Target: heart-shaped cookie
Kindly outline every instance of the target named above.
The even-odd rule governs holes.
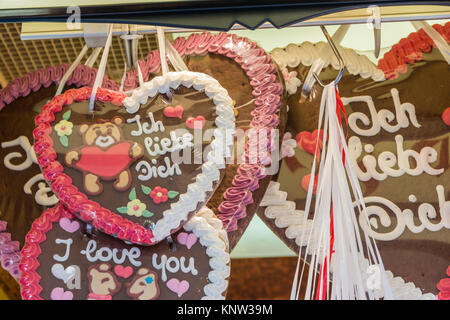
[[[63,218],[73,220],[74,216],[59,203],[56,207],[49,209],[33,223],[22,252],[20,285],[23,299],[117,300],[132,299],[138,300],[171,299],[224,299],[228,284],[230,268],[226,233],[221,224],[209,209],[203,209],[183,226],[181,232],[195,235],[199,240],[189,248],[176,242],[171,243],[163,242],[153,246],[141,246],[131,245],[96,230],[87,234],[85,223],[81,222],[82,226],[80,231],[73,233],[65,231],[58,222]],[[72,268],[73,274],[65,276],[68,268]],[[53,270],[55,264],[59,265],[56,274]],[[172,239],[177,239],[176,233]]]
[[[34,219],[40,216],[47,207],[52,206],[58,202],[43,178],[32,149],[34,120],[41,110],[42,106],[54,96],[59,82],[70,65],[65,64],[37,70],[13,81],[0,91],[0,218],[2,222],[0,246],[0,259],[2,267],[6,268],[17,280],[19,276],[17,267],[19,260],[19,248],[23,246],[26,233],[28,232]],[[80,64],[66,81],[69,88],[93,85],[97,70]],[[102,86],[116,90],[120,85],[106,78]]]
[[[226,89],[233,100],[236,119],[236,129],[248,132],[252,129],[267,130],[278,129],[278,138],[283,137],[286,118],[286,96],[283,90],[284,81],[282,76],[268,54],[254,42],[247,38],[225,33],[212,34],[208,32],[190,34],[188,38],[178,37],[173,44],[174,48],[182,55],[189,70],[205,73],[215,78]],[[276,173],[278,162],[272,164],[257,162],[249,164],[241,159],[241,153],[235,152],[234,161],[227,161],[224,177],[219,186],[207,204],[223,222],[229,233],[231,251],[235,246],[251,221],[273,173]],[[152,51],[147,56],[146,60],[141,61],[140,66],[143,71],[158,74],[160,65],[159,51]],[[246,143],[245,139],[238,139],[235,143],[235,150],[243,149],[244,157],[248,157],[250,152],[249,148],[240,148]],[[138,82],[138,76],[136,72],[131,72],[127,84],[129,88],[134,88]]]
[[[104,90],[99,90],[94,112],[90,112],[88,101],[91,89],[71,90],[53,99],[36,118],[36,127],[34,134],[36,141],[34,148],[38,156],[38,161],[43,170],[43,174],[60,200],[72,212],[97,228],[122,239],[142,244],[152,244],[162,240],[181,227],[208,199],[220,180],[225,158],[228,154],[234,132],[234,118],[231,99],[217,81],[207,75],[186,71],[157,77],[134,91],[132,96],[127,98],[121,93]],[[165,116],[163,110],[170,105],[183,105],[184,111],[182,119]],[[186,119],[201,115],[206,119],[202,130],[186,128]]]
[[[344,124],[344,133],[348,133],[348,143],[350,155],[353,159],[369,214],[369,225],[360,218],[360,226],[376,239],[386,269],[407,282],[411,282],[424,293],[437,294],[436,284],[444,275],[450,259],[450,226],[448,222],[449,208],[449,128],[441,118],[449,102],[449,67],[437,50],[422,55],[422,61],[407,66],[407,71],[390,80],[363,78],[361,63],[354,67],[351,60],[358,61],[358,55],[353,59],[349,59],[349,49],[345,49],[347,70],[339,84],[339,91],[346,109],[348,127]],[[297,210],[304,210],[306,194],[302,181],[310,174],[313,155],[305,150],[297,149],[294,157],[284,160],[279,175],[280,189],[287,192],[289,200],[293,201]],[[317,112],[320,101],[320,87],[316,84],[309,99],[301,103],[299,91],[290,97],[290,119],[294,133],[317,130]],[[261,208],[259,215],[294,251],[298,251],[298,239],[300,224],[299,215],[285,208],[279,217],[274,211],[270,213]],[[325,68],[320,76],[326,83],[334,78],[337,72],[333,67]],[[309,68],[302,66],[297,68],[286,66],[289,72],[295,71],[304,76]],[[357,70],[361,71],[354,75],[349,73]]]

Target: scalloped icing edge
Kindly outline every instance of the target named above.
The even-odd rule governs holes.
[[[287,192],[279,190],[280,184],[277,182],[271,181],[261,203],[261,207],[266,207],[264,214],[267,218],[275,220],[275,224],[278,228],[282,229],[286,228],[285,234],[288,239],[295,239],[296,246],[300,246],[297,240],[302,244],[300,237],[301,233],[310,231],[310,229],[307,230],[298,222],[303,220],[304,211],[300,210],[296,210],[295,202],[287,201]],[[406,283],[400,276],[394,277],[391,271],[386,270],[386,275],[391,286],[393,295],[396,300],[437,300],[436,294],[428,293],[422,293],[421,289],[415,286],[413,282]],[[380,299],[384,297],[382,290],[373,291],[376,298]],[[359,262],[368,266],[368,259]],[[316,239],[313,233],[310,239]],[[312,247],[317,246],[313,241]],[[313,222],[309,218],[308,222]],[[368,277],[363,275],[363,279]],[[302,246],[306,246],[305,242]]]
[[[190,55],[194,56],[210,54],[221,55],[234,61],[239,64],[249,78],[256,107],[252,112],[252,120],[249,127],[269,130],[277,128],[279,124],[278,114],[284,94],[282,84],[278,80],[276,75],[277,69],[270,56],[254,42],[249,40],[248,38],[222,32],[214,35],[208,32],[192,33],[188,38],[178,37],[172,44],[181,56]],[[241,199],[235,200],[223,200],[217,207],[219,211],[218,218],[223,221],[224,226],[228,232],[236,231],[238,221],[246,217],[246,207],[243,203],[246,194],[252,194],[249,188],[240,188],[243,190]],[[235,188],[233,184],[242,179],[253,178],[256,182],[265,177],[265,165],[260,163],[252,165],[243,163],[239,165],[238,170],[232,181],[233,186],[226,189],[224,193]],[[157,49],[149,53],[146,59],[140,61],[140,66],[146,76],[150,73],[157,73],[160,69],[160,56]],[[139,79],[136,71],[133,79],[130,73],[127,80],[134,83],[127,83],[126,89],[134,88]],[[221,212],[220,208],[229,206],[236,208],[234,212]],[[263,122],[267,118],[271,119],[271,123]],[[247,147],[244,155],[249,156]],[[258,175],[254,174],[259,171]]]
[[[330,66],[336,70],[340,70],[340,64],[327,42],[321,41],[313,44],[307,40],[299,45],[291,43],[284,48],[276,48],[271,51],[270,55],[279,66],[285,76],[287,84],[286,88],[289,88],[289,94],[295,94],[297,88],[300,84],[297,77],[289,78],[288,67],[295,68],[300,65],[311,66],[317,58],[322,58],[324,61],[324,68]],[[339,50],[344,61],[345,66],[348,72],[353,75],[358,75],[364,78],[371,78],[375,81],[381,81],[385,80],[385,75],[379,68],[364,55],[358,54],[355,50],[338,45]]]
[[[421,61],[423,57],[422,53],[429,53],[435,46],[432,40],[422,28],[418,31],[410,33],[407,37],[403,38],[397,43],[387,52],[384,55],[378,62],[378,67],[384,72],[387,79],[393,79],[397,78],[399,73],[405,73],[407,69],[407,64],[412,64],[416,62]],[[445,39],[450,43],[450,22],[447,22],[445,25],[435,24],[432,27]]]
[[[206,248],[206,253],[210,258],[210,264],[211,270],[208,275],[209,284],[205,285],[204,290],[205,295],[201,300],[222,300],[226,298],[224,294],[228,286],[228,279],[230,272],[230,258],[225,241],[219,236],[224,234],[216,227],[218,226],[217,219],[212,216],[206,211],[194,217],[183,227],[186,231],[194,233],[199,239],[200,244]],[[26,237],[26,242],[21,252],[22,258],[19,265],[21,276],[19,282],[21,289],[21,295],[24,300],[43,300],[40,296],[42,289],[39,283],[41,278],[37,272],[39,265],[38,258],[41,253],[40,244],[46,240],[46,233],[52,229],[54,224],[64,217],[72,220],[75,216],[61,204],[57,204],[55,207],[48,209],[38,218],[34,221],[31,229]]]
[[[133,91],[132,96],[124,99],[123,103],[128,113],[134,113],[138,111],[141,104],[145,104],[149,98],[153,97],[159,93],[167,93],[171,88],[176,89],[181,85],[192,87],[200,92],[204,92],[213,101],[216,106],[216,114],[215,123],[217,127],[214,130],[214,139],[210,142],[211,150],[207,155],[207,161],[202,164],[200,173],[196,175],[195,182],[188,185],[186,193],[180,195],[179,201],[171,205],[169,209],[163,212],[163,218],[157,221],[155,227],[152,231],[156,241],[160,241],[169,235],[171,230],[178,228],[182,221],[187,220],[191,208],[196,208],[198,203],[206,200],[206,192],[215,191],[211,183],[220,179],[220,169],[225,168],[225,158],[230,155],[231,149],[234,143],[234,139],[227,139],[227,134],[235,132],[234,116],[232,100],[229,96],[227,91],[220,85],[218,81],[204,73],[185,71],[180,72],[170,72],[165,75],[156,77],[150,81],[143,84],[143,86]]]

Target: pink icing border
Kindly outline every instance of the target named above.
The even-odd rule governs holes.
[[[85,101],[89,99],[93,88],[86,87],[78,89],[71,89],[62,94],[55,97],[42,108],[42,112],[35,118],[36,129],[33,132],[35,140],[34,149],[36,153],[38,162],[42,169],[43,176],[51,185],[52,190],[69,211],[73,213],[77,213],[81,219],[87,222],[91,222],[96,228],[103,231],[108,234],[116,236],[121,239],[130,241],[141,244],[150,244],[154,243],[152,231],[138,224],[125,219],[121,216],[106,209],[96,202],[88,199],[86,195],[78,190],[72,183],[72,179],[64,173],[63,167],[57,160],[57,155],[53,147],[53,142],[50,136],[52,129],[51,123],[55,120],[54,114],[61,111],[63,107],[76,101]],[[101,88],[97,89],[96,100],[104,102],[108,102],[121,106],[126,94]]]
[[[33,72],[29,72],[22,77],[16,79],[8,84],[5,88],[0,90],[0,111],[7,105],[19,98],[24,97],[43,88],[46,88],[53,84],[58,84],[61,79],[69,67],[69,64],[62,64],[62,65],[39,69]],[[12,235],[6,231],[7,222],[0,220],[0,258],[1,266],[10,273],[12,277],[18,280],[20,275],[18,267],[20,256],[19,249],[21,244],[17,241],[12,241]],[[84,65],[79,65],[74,71],[67,81],[67,85],[74,85],[78,87],[88,85],[93,85],[98,70]],[[103,83],[103,87],[117,90],[119,85],[105,76]]]
[[[255,98],[256,107],[252,112],[253,119],[250,124],[250,128],[256,128],[270,131],[278,127],[279,121],[277,114],[280,108],[283,91],[281,83],[277,79],[276,68],[269,55],[255,43],[244,37],[239,37],[233,34],[221,33],[213,35],[207,32],[192,34],[187,38],[177,38],[173,43],[174,48],[182,55],[204,55],[208,53],[213,53],[225,56],[237,62],[251,79],[250,83],[253,88],[252,94]],[[232,182],[232,186],[224,192],[224,200],[218,207],[219,213],[218,218],[222,220],[225,228],[228,232],[237,230],[237,221],[247,216],[246,206],[253,203],[252,192],[259,188],[259,180],[265,177],[265,166],[270,162],[269,151],[265,159],[256,164],[241,164]],[[143,73],[148,80],[148,74],[158,72],[160,68],[160,53],[156,50],[149,53],[146,59],[139,62]],[[129,72],[124,86],[127,90],[136,87],[138,83],[137,71]],[[249,142],[247,142],[245,154],[246,161],[250,157],[249,150]]]
[[[418,30],[420,31],[410,33],[407,38],[403,38],[388,51],[378,62],[378,68],[384,71],[386,79],[393,79],[397,78],[399,73],[405,73],[407,70],[407,64],[412,64],[418,61],[422,60],[423,54],[421,54],[430,52],[435,45],[431,38],[427,35],[423,29]],[[442,35],[447,42],[450,42],[450,22],[448,22],[444,25],[436,24],[431,26]]]
[[[46,233],[52,229],[52,225],[63,217],[71,219],[74,217],[62,204],[57,204],[55,207],[45,210],[43,214],[33,222],[32,227],[26,237],[26,242],[20,253],[21,255],[21,260],[18,267],[21,273],[19,282],[21,289],[21,295],[24,300],[43,300],[40,295],[42,288],[39,284],[40,277],[37,272],[39,265],[38,258],[41,253],[40,244],[41,243],[46,240]]]

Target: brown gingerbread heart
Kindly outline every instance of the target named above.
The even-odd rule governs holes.
[[[52,189],[62,202],[74,213],[97,228],[122,239],[143,244],[152,244],[162,240],[178,229],[208,200],[221,178],[224,159],[228,154],[234,131],[234,118],[230,98],[217,81],[207,75],[186,71],[157,77],[134,91],[132,97],[126,97],[123,93],[101,90],[97,95],[94,111],[90,113],[88,100],[91,89],[87,88],[67,92],[57,97],[44,107],[40,115],[36,117],[35,146],[39,164],[43,167],[43,175],[51,184]],[[163,111],[166,107],[182,105],[184,109],[182,119],[166,116]],[[206,119],[201,129],[186,127],[186,119],[200,115]]]
[[[348,134],[349,155],[355,160],[355,165],[368,209],[370,226],[360,220],[360,226],[376,239],[386,269],[403,280],[395,280],[393,284],[412,282],[417,289],[406,290],[407,286],[399,285],[398,298],[403,294],[411,298],[428,298],[437,293],[436,284],[444,275],[450,258],[448,214],[449,164],[449,128],[441,118],[450,97],[446,88],[450,86],[448,74],[449,67],[436,49],[423,55],[420,61],[408,66],[406,72],[397,74],[397,78],[390,80],[371,79],[368,73],[362,75],[362,62],[353,67],[352,62],[359,61],[355,53],[351,54],[347,48],[345,52],[347,70],[339,84],[339,91],[346,108],[348,126],[344,124],[344,132]],[[298,252],[300,220],[306,197],[305,187],[301,183],[310,172],[314,153],[303,145],[304,140],[298,139],[299,144],[294,157],[284,160],[278,178],[280,189],[288,195],[277,192],[267,197],[268,203],[275,206],[272,210],[260,209],[259,214],[263,219],[294,251]],[[309,99],[301,103],[299,91],[289,98],[290,120],[294,133],[300,135],[305,131],[311,132],[315,129],[321,90],[316,84]],[[334,79],[337,71],[332,67],[328,67],[319,75],[325,82]],[[301,65],[297,68],[286,66],[288,72],[297,72],[303,82],[308,67]],[[433,268],[428,264],[433,259]],[[423,292],[431,295],[421,296]]]
[[[171,243],[165,242],[152,246],[139,246],[126,244],[122,241],[95,230],[88,232],[85,223],[79,221],[59,203],[56,207],[49,209],[36,220],[26,238],[26,243],[21,253],[22,259],[19,267],[22,272],[20,281],[22,298],[28,300],[42,299],[47,300],[150,300],[161,299],[165,300],[178,299],[224,299],[228,283],[230,258],[228,252],[226,233],[221,224],[209,209],[203,209],[177,232],[173,235]],[[182,239],[189,238],[189,247]]]

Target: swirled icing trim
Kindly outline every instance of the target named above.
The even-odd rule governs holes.
[[[319,42],[314,44],[307,41],[298,45],[294,44],[290,44],[283,48],[275,48],[269,53],[280,68],[284,76],[288,82],[287,89],[289,89],[289,94],[294,94],[299,86],[297,78],[289,73],[288,68],[295,68],[301,65],[310,66],[320,57],[324,62],[324,68],[330,66],[336,70],[340,70],[340,64],[327,42]],[[339,46],[338,47],[345,64],[345,66],[349,73],[353,75],[359,75],[363,78],[371,78],[375,81],[381,81],[385,79],[384,73],[364,55],[360,55],[350,48]]]
[[[260,207],[266,207],[264,214],[267,218],[275,220],[275,224],[278,228],[282,229],[286,228],[285,234],[288,239],[295,239],[295,243],[299,246],[306,246],[308,241],[301,241],[306,239],[302,239],[304,234],[309,235],[313,224],[312,220],[308,219],[306,227],[303,224],[304,211],[296,210],[295,202],[291,201],[287,201],[287,193],[278,189],[281,185],[277,182],[271,181],[261,202]],[[391,287],[394,298],[398,300],[435,300],[436,296],[431,293],[422,293],[421,289],[416,287],[414,283],[410,282],[406,283],[401,277],[394,277],[391,271],[386,270],[386,275]],[[317,248],[318,243],[318,235],[312,234],[310,243],[309,244],[311,252]],[[368,259],[360,260],[361,270],[366,270],[369,265]],[[382,290],[374,290],[374,296],[378,299],[382,299],[384,295]],[[363,280],[367,279],[367,274],[363,274]]]
[[[35,92],[43,87],[46,88],[53,84],[59,84],[59,82],[66,72],[70,65],[68,64],[62,64],[58,66],[52,66],[27,73],[23,76],[16,79],[8,84],[4,89],[0,90],[0,110],[18,98],[28,96],[31,92]],[[97,70],[84,65],[78,65],[67,80],[66,85],[74,85],[78,87],[85,86],[92,86],[95,80]],[[105,75],[103,82],[102,87],[113,90],[118,90],[120,85],[110,79]]]
[[[210,258],[209,264],[212,270],[208,274],[209,283],[203,288],[205,296],[201,299],[217,300],[221,300],[225,299],[224,293],[228,286],[228,278],[230,274],[230,258],[226,243],[221,237],[223,236],[221,223],[208,212],[207,208],[205,213],[203,209],[184,226],[184,230],[194,233],[199,239],[201,245],[206,248],[206,253]],[[21,295],[24,300],[43,300],[40,296],[42,289],[40,282],[41,278],[37,272],[39,265],[38,258],[42,252],[39,245],[46,240],[46,233],[53,229],[53,224],[64,218],[73,219],[74,215],[67,210],[62,204],[57,204],[55,207],[48,209],[38,218],[33,222],[32,227],[26,237],[26,242],[21,252],[21,260],[18,268],[21,272],[19,283],[21,288]]]
[[[215,217],[211,209],[204,207],[182,227],[188,232],[192,231],[199,239],[201,244],[205,247],[207,247],[206,254],[211,258],[209,264],[212,270],[208,273],[208,279],[210,283],[205,286],[203,290],[206,295],[201,300],[224,300],[226,291],[228,286],[228,279],[230,275],[230,257],[228,251],[228,238],[221,221]]]
[[[255,98],[256,107],[251,114],[253,118],[249,127],[269,131],[276,128],[279,124],[278,113],[280,109],[283,95],[282,85],[277,78],[277,69],[270,56],[254,42],[244,37],[238,37],[237,35],[224,33],[212,34],[208,32],[195,33],[186,38],[180,37],[175,40],[173,45],[180,55],[205,55],[209,53],[221,55],[234,61],[239,64],[249,78],[253,89],[252,93]],[[222,220],[225,227],[228,232],[237,230],[237,221],[246,217],[246,206],[253,203],[252,191],[257,190],[259,186],[258,181],[266,176],[264,167],[270,164],[270,151],[269,147],[265,157],[260,157],[266,161],[259,161],[255,164],[240,164],[231,186],[224,193],[224,200],[218,205],[218,218]],[[141,70],[149,72],[158,72],[160,68],[160,54],[156,50],[149,53],[146,60],[140,62]],[[135,77],[129,76],[127,85],[131,88],[137,86],[138,78],[136,73]],[[247,141],[244,157],[248,159],[250,155]],[[248,182],[242,184],[243,180]],[[143,78],[148,77],[148,73]]]
[[[446,273],[449,278],[445,278],[440,280],[437,285],[437,289],[439,290],[438,296],[438,300],[450,300],[450,264],[446,271]]]
[[[152,231],[138,224],[125,219],[121,216],[110,211],[100,206],[97,202],[87,199],[87,196],[79,191],[72,183],[72,179],[64,173],[62,165],[56,161],[57,157],[50,134],[52,130],[51,124],[54,120],[54,113],[62,110],[63,106],[73,103],[73,101],[85,101],[89,99],[93,88],[86,87],[78,89],[71,89],[62,94],[55,97],[42,108],[42,112],[35,118],[36,129],[33,132],[35,140],[34,149],[37,156],[38,163],[42,169],[43,175],[45,179],[50,185],[53,191],[62,203],[73,213],[77,213],[82,220],[92,223],[96,228],[121,239],[143,244],[151,244],[155,241]],[[107,89],[99,88],[96,97],[96,99],[102,102],[108,102],[121,106],[126,94],[113,91]]]
[[[18,266],[20,259],[20,245],[18,241],[12,241],[11,234],[6,231],[7,221],[0,221],[0,261],[2,268],[9,272],[12,277],[18,281],[20,274]]]
[[[210,142],[211,150],[207,155],[207,161],[202,164],[201,169],[201,173],[197,175],[196,180],[187,186],[187,193],[180,195],[180,201],[171,205],[170,209],[163,212],[163,218],[157,221],[153,230],[153,235],[157,241],[161,240],[170,235],[170,231],[179,227],[180,223],[188,218],[188,213],[194,210],[198,204],[206,199],[206,192],[213,191],[213,187],[212,182],[217,181],[221,175],[219,169],[225,168],[225,157],[230,155],[232,147],[234,143],[234,139],[228,139],[226,135],[234,134],[235,128],[233,107],[233,103],[226,90],[221,86],[217,80],[205,74],[201,73],[186,71],[180,72],[170,72],[165,75],[156,77],[139,88],[134,90],[132,96],[124,99],[123,104],[129,113],[134,113],[138,111],[141,104],[145,104],[149,98],[153,97],[158,93],[167,93],[171,88],[175,89],[182,85],[193,88],[199,91],[204,91],[207,96],[212,99],[216,107],[216,115],[215,123],[217,127],[214,131],[214,139]]]
[[[392,46],[391,50],[385,53],[378,63],[378,67],[384,72],[387,79],[394,79],[398,77],[399,73],[405,73],[407,70],[407,64],[412,64],[423,59],[423,53],[429,53],[435,46],[433,41],[422,28],[419,31],[411,33],[406,38],[402,38],[398,43]],[[450,42],[450,22],[448,22],[444,25],[436,24],[432,26],[436,31],[440,33],[447,42]]]
[[[4,89],[0,90],[0,111],[7,105],[21,97],[25,97],[43,88],[46,88],[53,84],[58,84],[70,65],[68,64],[64,64],[57,66],[52,66],[27,73],[22,77],[17,78],[8,84]],[[0,221],[0,261],[3,268],[10,273],[12,277],[18,280],[19,278],[18,264],[20,259],[20,254],[19,250],[20,244],[16,241],[12,241],[12,235],[6,232],[7,221]],[[89,85],[93,85],[98,70],[84,65],[79,65],[67,80],[66,85],[73,85],[78,87]],[[103,87],[117,90],[119,85],[105,76],[103,83]]]

